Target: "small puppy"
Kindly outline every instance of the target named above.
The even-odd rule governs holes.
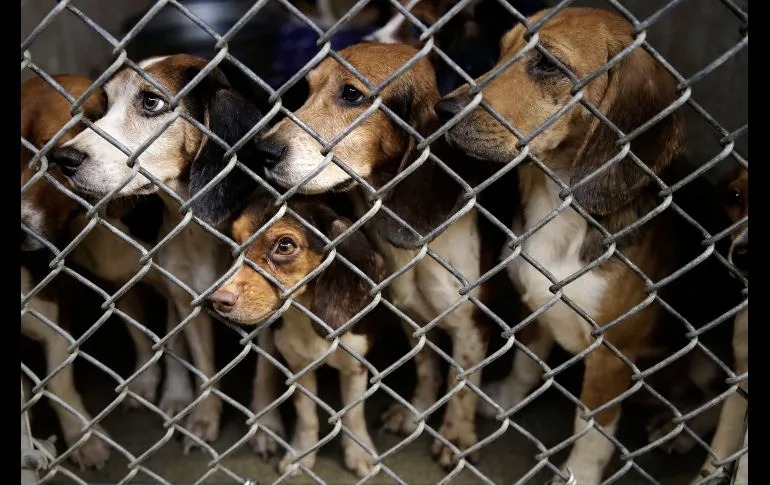
[[[744,422],[749,401],[736,391],[727,398],[722,407],[716,431],[711,441],[711,452],[701,469],[700,477],[708,477],[722,472],[712,462],[723,460],[736,452],[743,446],[748,446],[748,429],[743,436]],[[748,173],[747,168],[739,167],[729,183],[725,195],[725,209],[730,220],[735,223],[745,220],[745,224],[740,224],[731,234],[731,242],[728,254],[728,260],[748,282],[749,258],[748,225],[749,192]],[[748,305],[735,316],[732,342],[734,362],[733,370],[737,376],[748,375]],[[736,484],[748,484],[748,451],[739,458]],[[739,384],[748,397],[748,377]],[[701,478],[695,478],[697,483]]]
[[[328,261],[324,243],[317,230],[330,240],[336,239],[351,226],[351,221],[338,215],[330,206],[313,199],[302,199],[289,202],[289,207],[316,229],[311,229],[289,214],[271,224],[264,232],[258,233],[277,211],[270,197],[256,196],[232,225],[232,234],[237,244],[246,245],[245,254],[248,259],[210,298],[214,309],[224,317],[241,324],[258,325],[283,306],[287,295],[302,306],[290,306],[283,315],[283,322],[273,326],[275,345],[293,373],[300,376],[296,381],[300,388],[293,395],[297,416],[291,448],[280,462],[280,472],[299,472],[300,465],[309,468],[314,465],[317,451],[306,452],[318,443],[318,418],[315,406],[318,390],[313,364],[319,360],[339,370],[343,405],[347,409],[342,417],[345,466],[361,478],[371,471],[375,451],[365,423],[363,402],[355,403],[367,393],[367,368],[358,360],[367,354],[372,343],[365,320],[340,335],[338,348],[334,340],[327,340],[329,329],[336,330],[358,315],[372,301],[370,291],[385,275],[385,262],[359,230],[348,235],[335,246],[338,253],[318,275],[307,281],[307,275]],[[367,281],[340,261],[340,254],[372,280]],[[254,393],[265,393],[265,389],[255,389]],[[365,444],[363,449],[355,440]]]

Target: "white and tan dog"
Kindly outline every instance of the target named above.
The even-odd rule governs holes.
[[[47,369],[50,379],[46,389],[56,397],[52,401],[60,422],[65,444],[70,447],[82,437],[84,423],[92,420],[76,388],[72,362],[75,355],[68,350],[73,339],[70,321],[61,310],[68,304],[78,282],[61,273],[49,281],[48,277],[54,270],[49,265],[53,250],[65,247],[85,228],[88,222],[79,203],[48,180],[48,175],[66,187],[65,178],[49,165],[47,176],[30,165],[35,154],[22,144],[21,163],[22,196],[21,201],[22,297],[29,300],[22,308],[22,333],[41,342],[45,348]],[[24,82],[21,92],[21,136],[39,150],[58,136],[54,148],[71,139],[85,128],[85,124],[78,123],[59,135],[66,124],[71,121],[72,104],[47,81],[37,77]],[[140,271],[138,252],[100,224],[93,226],[67,257],[66,266],[77,270],[84,269],[101,280],[99,284],[112,286],[111,293],[122,287]],[[139,372],[153,354],[149,339],[135,326],[128,322],[126,326],[135,345],[137,374],[128,386],[136,396],[153,401],[160,378],[160,368],[155,364]],[[95,433],[72,453],[69,458],[84,467],[103,465],[110,455],[109,445]],[[130,231],[120,218],[128,210],[146,217],[153,208],[142,204],[135,204],[130,208],[112,202],[101,216],[109,224],[141,243],[139,235]],[[116,300],[117,315],[125,314],[141,323],[147,323],[140,292],[130,291]],[[92,79],[67,75],[55,75],[52,80],[75,99],[81,97],[93,83]],[[105,113],[107,104],[105,92],[97,88],[82,106],[84,116],[94,122]],[[162,287],[159,280],[151,272],[141,281],[156,289]],[[139,405],[138,401],[131,398],[123,402],[130,407]],[[72,413],[56,401],[60,399],[76,412]],[[104,435],[105,431],[97,425],[91,428]]]
[[[77,191],[100,197],[114,190],[121,196],[158,193],[165,203],[161,232],[163,236],[178,232],[158,249],[156,260],[159,266],[179,280],[181,285],[164,276],[168,306],[168,331],[184,323],[183,332],[195,365],[206,380],[216,374],[211,317],[199,306],[191,306],[195,296],[207,291],[227,267],[229,258],[226,246],[202,226],[180,214],[177,198],[158,187],[162,184],[184,202],[197,193],[192,209],[195,215],[210,223],[219,224],[244,202],[256,183],[249,176],[231,172],[210,189],[202,190],[228,163],[223,147],[181,116],[176,118],[169,99],[187,85],[206,66],[206,59],[188,55],[174,55],[143,60],[139,66],[162,90],[129,67],[119,71],[105,86],[108,102],[107,113],[95,124],[131,154],[147,142],[147,147],[136,159],[136,163],[147,172],[147,177],[127,164],[128,155],[93,129],[85,130],[54,153],[53,157]],[[259,110],[232,89],[220,69],[213,69],[179,103],[180,111],[205,126],[221,140],[231,146],[247,134],[261,118]],[[213,390],[200,398],[187,420],[188,429],[198,438],[210,442],[218,437],[222,405],[221,400]],[[194,400],[186,370],[174,357],[166,361],[170,373],[183,377],[166,380],[160,404],[165,411],[174,416]],[[244,150],[237,154],[245,160]]]

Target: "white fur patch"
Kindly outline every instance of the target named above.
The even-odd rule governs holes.
[[[365,37],[365,40],[386,43],[399,43],[403,41],[396,36],[396,35],[401,25],[405,20],[405,16],[399,13],[390,20],[382,27],[371,34]]]
[[[568,277],[586,265],[579,254],[587,232],[587,221],[571,208],[567,208],[523,242],[523,251],[540,264],[558,280]],[[539,317],[539,322],[550,330],[557,342],[567,351],[577,354],[590,344],[590,325],[563,301],[558,301]],[[519,256],[511,262],[507,268],[510,277],[522,293],[522,300],[533,312],[548,302],[555,296],[548,290],[552,283],[537,269]],[[603,300],[606,289],[606,281],[593,270],[564,287],[564,293],[586,313],[595,317]],[[526,202],[524,212],[528,229],[550,214],[561,202],[558,196],[559,188],[550,180],[544,185],[534,187],[532,195]],[[512,251],[506,248],[502,257],[507,257]],[[513,227],[517,234],[524,232],[521,228]]]
[[[602,472],[609,462],[614,451],[614,444],[593,426],[589,431],[575,442],[564,468],[569,468],[576,479],[576,483],[582,485],[597,485],[601,482]],[[587,422],[580,417],[576,415],[574,426],[575,435],[581,432],[586,428]],[[616,420],[608,426],[604,426],[603,430],[611,436],[615,434],[619,417],[618,413]]]

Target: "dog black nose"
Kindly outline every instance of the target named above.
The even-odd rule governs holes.
[[[748,244],[741,244],[734,247],[732,252],[731,259],[732,262],[735,267],[742,272],[747,273],[749,266],[749,249]]]
[[[442,122],[447,122],[458,113],[462,110],[463,107],[455,101],[450,99],[443,99],[434,106],[434,109],[437,115]]]
[[[70,147],[66,147],[55,150],[50,156],[51,160],[54,164],[58,165],[64,174],[69,176],[73,175],[86,159],[86,154],[76,149]]]
[[[221,313],[225,314],[229,313],[233,310],[238,299],[238,295],[226,290],[216,290],[209,298],[215,310]]]
[[[274,167],[285,155],[288,147],[284,144],[270,139],[262,139],[257,144],[257,151],[265,157],[265,165],[268,167]]]

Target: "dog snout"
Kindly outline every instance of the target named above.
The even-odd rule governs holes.
[[[460,103],[453,99],[442,99],[433,107],[437,115],[442,122],[447,122],[461,111],[462,111],[463,107]]]
[[[70,147],[63,148],[60,148],[54,151],[51,156],[52,162],[60,167],[60,168],[64,174],[70,176],[74,174],[83,163],[87,157],[85,153]]]
[[[749,261],[749,248],[747,243],[739,243],[733,247],[730,256],[730,260],[735,267],[739,270],[744,273],[748,273]]]
[[[231,291],[221,289],[214,292],[209,298],[215,310],[224,314],[230,313],[234,309],[239,296]]]
[[[287,146],[284,144],[272,139],[262,139],[257,144],[257,151],[265,157],[265,165],[272,167],[276,165],[285,155],[287,151]]]

